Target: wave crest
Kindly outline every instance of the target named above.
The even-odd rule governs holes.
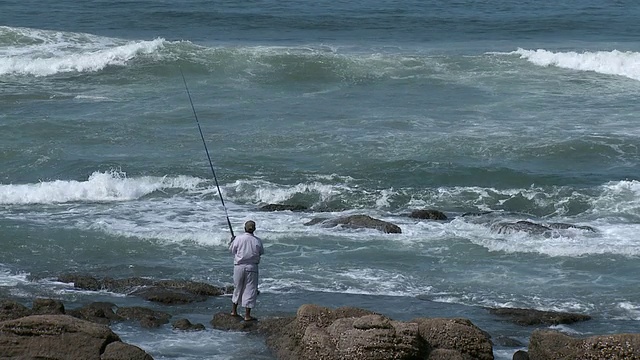
[[[34,184],[0,185],[0,204],[14,205],[19,204],[44,204],[74,202],[82,201],[97,202],[127,201],[140,198],[155,191],[170,188],[183,188],[192,189],[202,181],[197,178],[184,176],[172,177],[153,177],[127,178],[125,173],[118,171],[111,171],[107,172],[94,172],[86,181],[64,180],[58,180]]]
[[[128,41],[85,34],[22,28],[0,27],[0,75],[12,74],[29,75],[39,77],[71,72],[94,72],[99,71],[109,66],[122,66],[139,55],[151,54],[165,47],[165,39],[159,38],[149,41]]]
[[[572,51],[570,52],[554,52],[542,49],[532,50],[527,50],[521,48],[511,53],[519,56],[538,66],[556,66],[562,68],[584,71],[591,71],[602,74],[624,76],[636,80],[640,80],[640,53],[627,51],[623,52],[617,50],[609,51],[585,52],[580,53]]]

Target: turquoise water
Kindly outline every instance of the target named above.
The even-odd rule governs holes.
[[[503,323],[485,313],[482,306],[514,306],[592,314],[590,322],[560,328],[577,335],[640,331],[640,297],[636,277],[640,252],[639,111],[640,80],[637,18],[640,7],[632,2],[601,3],[588,1],[545,4],[526,2],[408,2],[368,1],[299,3],[282,1],[224,2],[104,1],[40,3],[29,1],[2,6],[0,26],[0,294],[29,302],[35,295],[61,298],[69,308],[100,299],[122,304],[143,304],[139,300],[108,293],[80,292],[53,280],[60,273],[74,271],[113,277],[137,276],[189,279],[225,286],[232,282],[226,219],[182,79],[184,74],[235,231],[248,219],[255,219],[267,253],[263,260],[257,317],[294,312],[301,303],[365,307],[405,321],[416,316],[463,316],[471,319],[494,336],[507,335],[526,343],[531,330]],[[148,333],[125,323],[113,327],[124,339],[145,349],[157,359],[271,358],[260,339],[211,330],[196,334],[176,334],[168,328]],[[303,225],[316,217],[333,217],[361,213],[399,224],[402,234]],[[538,235],[519,232],[504,234],[491,230],[496,223],[519,220],[592,226],[596,233],[574,228]],[[170,309],[176,315],[207,324],[213,313],[229,309],[229,297]],[[425,208],[442,210],[450,221],[419,221],[405,216],[412,210]],[[307,213],[257,211],[267,203],[301,204],[311,209]],[[496,358],[508,358],[518,349],[497,345]],[[468,217],[461,214],[487,211],[491,214]]]

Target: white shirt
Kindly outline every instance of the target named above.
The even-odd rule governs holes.
[[[259,264],[261,255],[264,255],[264,250],[262,240],[250,233],[246,232],[243,234],[239,235],[235,238],[230,246],[230,250],[234,255],[234,265],[251,264]]]

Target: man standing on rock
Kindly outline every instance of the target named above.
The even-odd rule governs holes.
[[[237,309],[240,303],[245,309],[244,321],[256,320],[251,315],[251,309],[255,306],[258,292],[258,266],[261,256],[264,252],[262,240],[254,235],[256,225],[254,221],[250,220],[244,224],[245,233],[233,238],[230,245],[230,249],[234,256],[234,272],[233,276],[234,284],[234,290],[232,298],[232,307],[231,316],[238,316]]]

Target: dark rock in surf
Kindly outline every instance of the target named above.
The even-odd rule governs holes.
[[[290,211],[297,212],[309,210],[306,206],[300,205],[276,204],[268,204],[258,208],[262,211]]]
[[[131,295],[139,296],[148,301],[160,303],[167,305],[183,304],[206,301],[207,297],[206,296],[194,294],[182,289],[170,288],[166,288],[155,286],[150,287],[146,287],[133,291]]]
[[[328,220],[328,218],[315,218],[311,220],[305,223],[304,222],[304,226],[311,226],[322,223]]]
[[[160,326],[169,322],[171,315],[167,313],[146,308],[142,307],[121,307],[117,309],[116,315],[128,320],[134,320],[138,321],[142,327],[149,328],[155,328]]]
[[[180,289],[196,295],[213,296],[219,296],[227,293],[225,289],[218,287],[205,283],[191,281],[179,280],[161,280],[154,283],[154,286],[170,289]]]
[[[528,221],[518,221],[516,222],[504,222],[498,223],[491,225],[491,229],[499,234],[511,234],[517,232],[525,232],[531,234],[538,235],[542,235],[551,231],[552,229],[549,227],[539,224]]]
[[[565,223],[559,223],[555,222],[557,223],[549,223],[548,226],[553,229],[557,229],[561,230],[568,229],[575,229],[582,230],[590,232],[596,232],[598,231],[594,228],[589,226],[583,226]]]
[[[86,290],[95,291],[101,290],[102,286],[101,282],[92,276],[80,274],[63,274],[58,277],[58,282],[69,283],[73,283],[75,288]]]
[[[481,216],[486,215],[494,212],[492,211],[486,211],[482,212],[467,212],[462,214],[461,217],[477,216]]]
[[[105,277],[101,282],[103,289],[113,292],[127,294],[141,287],[146,286],[150,286],[154,285],[154,281],[151,279],[139,277],[135,277],[119,279],[114,279],[109,277]]]
[[[106,278],[99,280],[89,275],[65,274],[58,278],[59,281],[69,283],[74,282],[74,287],[82,289],[94,291],[104,289],[112,292],[136,295],[144,298],[148,300],[168,304],[174,304],[187,303],[197,301],[204,301],[206,296],[219,296],[228,293],[228,289],[214,286],[206,283],[183,280],[165,280],[155,281],[151,279],[138,277],[120,279]]]
[[[594,228],[589,226],[583,226],[564,223],[557,223],[542,224],[522,220],[515,222],[502,222],[491,225],[492,230],[500,234],[509,234],[517,232],[525,232],[536,235],[548,235],[554,230],[577,229],[596,233],[598,231]]]
[[[72,316],[88,321],[105,325],[109,325],[113,321],[121,321],[125,319],[117,315],[114,309],[118,309],[114,303],[106,302],[93,302],[76,309],[68,310],[67,313]]]
[[[535,325],[549,325],[570,324],[582,321],[590,320],[592,316],[581,314],[564,312],[544,311],[532,309],[514,308],[489,308],[489,312],[495,315],[507,318],[509,320],[517,324],[526,326]]]
[[[392,223],[373,218],[367,215],[352,215],[322,222],[323,226],[330,227],[341,225],[346,228],[350,228],[354,229],[365,228],[375,229],[387,233],[401,233],[401,228],[398,226]]]
[[[413,210],[408,217],[420,219],[441,220],[446,220],[448,219],[446,215],[442,212],[437,210],[429,209],[425,209],[421,210]]]
[[[193,324],[187,319],[179,319],[175,321],[172,324],[173,329],[185,331],[200,331],[205,330],[205,326],[204,325],[199,323],[197,324]]]

